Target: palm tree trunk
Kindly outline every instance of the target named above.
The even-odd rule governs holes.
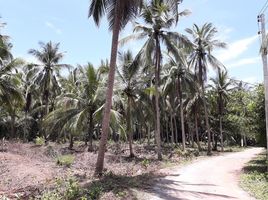
[[[91,111],[89,112],[88,121],[88,135],[89,141],[88,152],[92,152],[94,150],[93,147],[93,133],[94,129],[93,116],[93,111]]]
[[[180,105],[180,115],[181,121],[182,137],[182,146],[184,152],[186,147],[185,141],[186,143],[185,139],[186,141],[185,134],[184,118],[183,107],[182,95],[181,84],[179,76],[178,79],[178,83],[177,81],[178,86],[178,90]]]
[[[173,146],[174,143],[174,132],[173,119],[172,114],[170,118],[170,121],[171,125],[170,123],[171,129],[171,142]]]
[[[220,132],[221,146],[221,152],[225,151],[224,150],[223,142],[223,138],[222,125],[222,118],[221,114],[219,119],[220,127]]]
[[[27,142],[26,134],[27,130],[27,111],[25,111],[24,116],[24,121],[25,121],[23,133],[23,142]]]
[[[160,67],[161,55],[161,51],[159,39],[157,34],[155,35],[156,47],[156,51],[155,74],[155,98],[156,116],[156,129],[155,134],[157,146],[157,152],[158,160],[162,160],[161,145],[160,125],[160,117],[159,98],[159,92],[160,74]]]
[[[70,140],[69,149],[72,150],[73,148],[74,141],[73,140],[73,136],[70,132]]]
[[[208,112],[205,98],[204,83],[202,83],[202,95],[204,108],[205,116],[205,120],[207,132],[208,138],[208,144],[207,155],[212,155],[211,149],[212,151],[211,142],[211,135],[209,121]]]
[[[150,124],[148,126],[148,137],[147,135],[148,139],[148,146],[150,146],[150,138],[151,140],[150,136],[151,136]]]
[[[199,139],[198,124],[198,120],[197,111],[195,108],[195,115],[194,113],[195,119],[195,127],[196,139],[198,147],[198,150],[201,151],[201,148]]]
[[[106,147],[108,137],[109,129],[110,115],[112,103],[113,90],[114,82],[115,71],[116,61],[117,57],[118,43],[120,28],[120,21],[121,17],[120,6],[120,1],[116,1],[116,8],[114,13],[115,17],[113,29],[112,42],[111,53],[110,62],[110,66],[108,78],[108,85],[106,93],[106,99],[103,116],[102,127],[102,131],[101,138],[99,146],[99,150],[96,165],[95,171],[95,175],[102,175],[103,168],[104,164],[104,158]]]
[[[177,123],[175,115],[173,118],[174,122],[175,134],[175,144],[178,144],[178,130]]]
[[[131,125],[131,121],[130,116],[131,118],[130,107],[130,98],[128,97],[127,113],[126,114],[127,120],[126,118],[127,122],[127,128],[126,126],[127,133],[129,144],[130,155],[128,156],[131,158],[135,156],[133,151],[132,144],[133,137],[132,134]]]
[[[15,114],[12,113],[11,118],[11,137],[14,138],[15,138]]]

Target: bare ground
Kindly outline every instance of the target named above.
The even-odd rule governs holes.
[[[158,169],[183,162],[182,156],[178,156],[176,151],[163,153],[166,160],[160,162],[155,159],[155,155],[154,148],[144,149],[144,146],[135,145],[136,158],[132,159],[127,158],[128,153],[127,146],[121,145],[119,148],[115,145],[110,146],[106,156],[105,163],[107,176],[105,176],[101,179],[95,179],[93,175],[97,153],[95,152],[87,152],[85,146],[81,145],[76,145],[74,150],[69,150],[66,145],[62,145],[51,143],[47,146],[36,146],[32,143],[26,144],[16,143],[8,143],[8,152],[0,152],[0,198],[4,196],[10,199],[16,199],[14,195],[18,195],[23,199],[27,199],[34,194],[41,194],[45,188],[51,188],[55,182],[55,178],[71,176],[75,177],[81,185],[101,185],[103,192],[101,199],[129,199],[168,199],[172,200],[179,199],[188,200],[193,199],[244,199],[242,200],[252,199],[238,187],[238,176],[244,164],[262,150],[258,148],[249,149],[243,152],[226,154],[209,158],[200,158],[190,165],[183,167],[177,167],[160,170]],[[69,168],[56,165],[56,156],[65,154],[71,154],[75,156],[75,161]],[[119,198],[118,194],[126,194]]]
[[[169,200],[195,200],[199,199],[212,200],[225,200],[230,199],[251,200],[255,199],[250,196],[239,187],[239,176],[244,165],[263,150],[262,148],[251,148],[242,152],[232,153],[204,159],[200,161],[200,160],[184,167],[174,167],[176,168],[162,170],[170,175],[160,179],[151,191],[141,197],[143,199],[158,200],[162,199]]]
[[[68,144],[62,145],[51,143],[46,146],[37,146],[31,143],[10,142],[12,143],[7,143],[7,152],[0,152],[0,197],[7,197],[10,199],[16,199],[15,196],[18,195],[23,199],[28,199],[30,195],[41,194],[45,188],[52,188],[56,181],[56,178],[65,178],[71,176],[78,180],[81,185],[87,185],[96,180],[93,176],[97,155],[96,152],[87,152],[87,147],[83,145],[76,145],[73,151],[68,149]],[[155,154],[154,150],[148,150],[144,151],[143,147],[135,146],[135,152],[137,157],[130,159],[128,157],[127,145],[122,145],[118,148],[116,144],[109,146],[109,150],[106,154],[104,171],[109,174],[116,174],[119,178],[119,182],[124,179],[129,180],[133,177],[148,173],[155,171],[160,167],[161,163],[155,159]],[[65,154],[72,154],[75,158],[75,160],[71,167],[64,167],[56,164],[56,156]],[[115,199],[114,194],[106,195],[108,199]],[[137,178],[131,180],[137,181]],[[173,160],[176,162],[179,160]],[[131,187],[129,184],[127,187]]]

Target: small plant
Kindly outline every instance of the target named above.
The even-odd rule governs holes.
[[[64,199],[72,200],[76,200],[79,197],[80,193],[81,190],[77,181],[72,178],[69,178],[67,182],[65,196],[64,194],[65,198]]]
[[[149,166],[150,162],[148,159],[144,159],[141,163],[142,166],[146,168]]]
[[[71,165],[72,163],[73,165],[74,160],[74,156],[72,155],[61,155],[57,157],[57,164],[61,166],[63,166],[70,167]]]
[[[35,144],[39,146],[41,146],[45,144],[45,138],[43,137],[39,137],[37,136],[35,140]]]
[[[98,184],[93,184],[90,188],[89,193],[88,191],[88,196],[90,200],[94,200],[99,198],[103,190],[102,186]]]

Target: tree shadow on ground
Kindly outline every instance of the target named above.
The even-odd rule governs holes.
[[[168,179],[164,179],[165,175],[150,173],[143,174],[135,176],[116,175],[111,173],[108,173],[101,178],[94,181],[84,186],[86,192],[91,195],[91,198],[97,199],[103,193],[107,193],[111,192],[118,197],[118,194],[125,194],[124,199],[144,199],[143,198],[137,197],[137,193],[138,191],[138,195],[143,194],[145,195],[144,198],[145,199],[150,199],[150,197],[146,197],[146,193],[147,194],[159,197],[163,199],[174,200],[189,200],[183,196],[185,195],[202,198],[211,197],[219,198],[224,199],[230,199],[235,198],[227,195],[204,192],[186,190],[183,186],[187,185],[200,186],[207,186],[209,184],[195,183],[191,183],[173,180]],[[167,175],[170,176],[179,176],[180,174]],[[97,194],[96,191],[101,191]],[[210,186],[216,186],[214,185],[209,185]]]
[[[266,155],[266,154],[264,153],[260,154],[260,155],[249,162],[248,163],[243,169],[245,172],[252,172],[256,171],[257,172],[264,173],[268,170],[267,169],[266,159],[264,159],[262,158],[266,156]]]

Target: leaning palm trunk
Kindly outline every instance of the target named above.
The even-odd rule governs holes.
[[[131,122],[130,115],[131,117],[130,108],[130,98],[128,98],[127,113],[127,134],[129,143],[130,157],[131,158],[135,156],[133,151],[132,142],[133,139],[131,127]]]
[[[120,1],[116,1],[115,18],[113,29],[112,44],[111,51],[110,66],[108,78],[108,87],[106,93],[106,101],[104,109],[102,125],[102,132],[99,146],[99,150],[96,165],[95,171],[95,175],[102,175],[103,168],[104,164],[104,158],[106,147],[108,137],[109,129],[110,118],[112,102],[113,91],[115,72],[116,61],[117,57],[118,43],[120,29],[120,25],[121,13],[119,12],[120,8]]]
[[[178,78],[178,88],[180,107],[180,115],[181,121],[182,137],[182,143],[183,151],[185,151],[186,145],[185,146],[186,141],[184,140],[186,140],[185,135],[185,131],[184,118],[183,107],[182,94],[181,85],[180,78]]]
[[[161,147],[161,143],[160,126],[160,116],[159,99],[159,90],[160,74],[160,66],[161,54],[160,56],[161,51],[160,44],[159,40],[158,35],[155,35],[156,47],[156,51],[155,74],[155,100],[156,118],[156,124],[155,137],[157,146],[157,150],[158,160],[162,160]]]

